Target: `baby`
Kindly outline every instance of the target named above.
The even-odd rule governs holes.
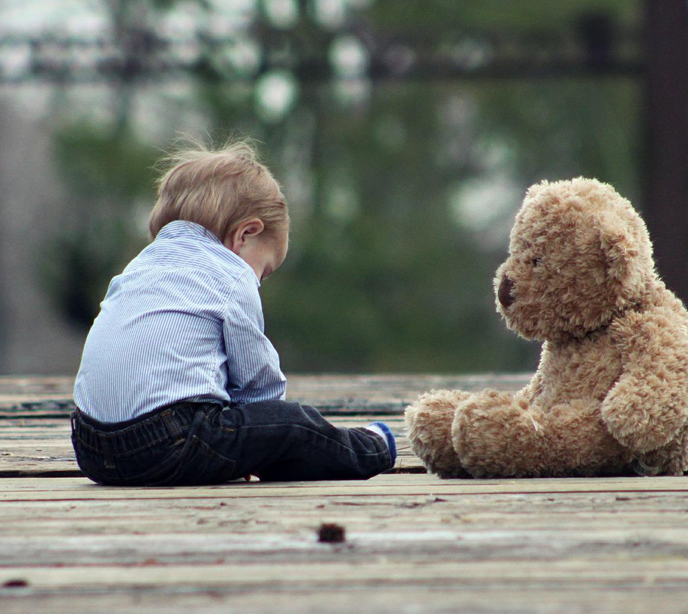
[[[281,371],[278,354],[265,335],[259,284],[281,266],[288,251],[289,215],[280,187],[249,145],[240,142],[213,152],[201,147],[174,155],[171,168],[159,181],[159,197],[148,222],[153,240],[111,283],[85,344],[74,392],[77,409],[72,416],[72,441],[80,468],[94,482],[121,486],[213,484],[253,475],[265,480],[366,479],[393,467],[396,455],[395,440],[387,425],[377,422],[363,428],[337,428],[324,419],[315,408],[285,401],[286,380]]]

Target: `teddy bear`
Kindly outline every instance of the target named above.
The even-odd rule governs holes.
[[[650,240],[645,224],[632,205],[608,184],[580,177],[570,180],[540,183],[529,188],[511,231],[508,258],[497,270],[494,285],[497,309],[509,328],[528,340],[542,341],[539,365],[530,383],[519,392],[438,390],[423,395],[405,410],[405,418],[412,449],[430,471],[441,477],[547,477],[625,475],[680,475],[688,470],[688,313],[680,300],[665,286],[656,273]]]

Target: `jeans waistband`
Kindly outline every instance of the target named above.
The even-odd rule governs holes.
[[[72,434],[84,445],[111,457],[129,454],[140,448],[144,448],[168,438],[175,440],[186,437],[197,411],[221,410],[223,406],[218,403],[196,402],[181,402],[163,407],[131,420],[115,423],[102,423],[87,415],[78,408],[71,415]]]

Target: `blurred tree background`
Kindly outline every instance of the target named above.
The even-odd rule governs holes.
[[[90,38],[108,38],[96,51],[107,56],[93,73],[80,73],[86,52],[73,41],[52,51],[49,40],[32,53],[70,64],[68,77],[42,59],[51,72],[49,115],[54,163],[70,203],[69,212],[51,234],[36,260],[36,274],[63,320],[86,334],[110,279],[147,243],[146,217],[154,201],[154,162],[182,131],[221,143],[226,138],[248,136],[259,141],[264,160],[283,184],[294,220],[290,254],[282,269],[262,286],[267,332],[280,353],[286,372],[424,372],[517,371],[535,368],[539,348],[508,332],[495,312],[491,277],[506,254],[509,229],[526,187],[537,181],[587,175],[612,183],[625,196],[640,205],[643,93],[638,66],[641,53],[642,4],[632,0],[309,0],[111,0],[91,3],[101,30]]]

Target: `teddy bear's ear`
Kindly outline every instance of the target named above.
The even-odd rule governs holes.
[[[608,212],[601,212],[597,217],[595,225],[599,233],[599,237],[608,277],[622,282],[627,280],[632,270],[632,262],[638,255],[638,250],[635,239],[631,232],[615,215]]]

